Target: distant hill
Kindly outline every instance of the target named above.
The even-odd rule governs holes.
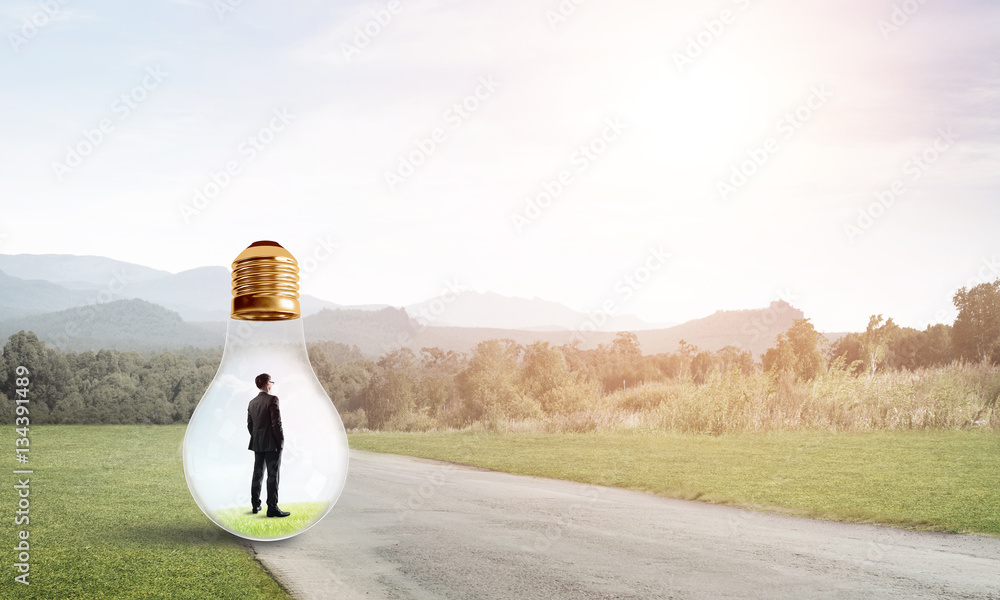
[[[413,341],[408,347],[417,352],[422,347],[436,347],[469,353],[480,342],[491,339],[511,339],[520,345],[526,345],[539,341],[544,341],[556,346],[573,343],[577,339],[581,339],[581,348],[595,348],[600,344],[610,344],[618,332],[590,332],[582,334],[570,331],[534,331],[491,328],[451,327],[425,327],[419,329]]]
[[[307,339],[323,339],[357,345],[366,354],[376,356],[388,350],[404,346],[416,351],[425,346],[468,352],[478,343],[487,339],[508,338],[523,345],[542,340],[557,345],[567,344],[579,339],[582,348],[594,348],[601,344],[609,344],[617,332],[532,331],[496,328],[424,326],[401,309],[385,309],[379,312],[359,311],[323,311],[305,321]],[[776,336],[792,325],[795,319],[803,318],[803,312],[782,301],[775,301],[768,308],[733,311],[719,311],[710,316],[665,329],[635,332],[645,355],[676,351],[681,339],[706,351],[716,351],[730,344],[759,356],[775,343]]]
[[[774,346],[778,335],[791,327],[796,319],[804,318],[803,312],[784,301],[772,301],[768,308],[728,311],[718,311],[707,317],[690,321],[664,330],[637,332],[637,336],[645,353],[674,352],[682,339],[688,343],[698,346],[701,350],[716,351],[728,345],[732,345],[743,350],[748,350],[758,357],[769,348]]]
[[[69,289],[100,289],[107,286],[109,282],[123,275],[127,280],[135,282],[144,281],[170,275],[168,272],[99,256],[84,256],[60,254],[26,254],[10,255],[0,254],[0,270],[14,277],[31,280],[43,280],[59,284]]]
[[[177,312],[187,321],[224,321],[229,318],[232,298],[232,275],[227,267],[201,267],[174,274],[168,274],[157,279],[129,284],[121,296],[128,298],[140,298],[163,306]],[[302,295],[299,300],[303,316],[317,312],[325,308],[337,308],[338,305],[307,295]]]
[[[357,346],[364,354],[375,357],[399,347],[410,347],[409,341],[414,340],[418,326],[415,320],[411,319],[403,308],[390,308],[374,311],[353,309],[323,310],[304,319],[303,325],[307,341],[329,340]]]
[[[128,282],[120,297],[146,300],[177,312],[185,321],[223,321],[229,318],[231,296],[231,276],[228,268],[215,266],[195,268],[175,274],[166,273],[158,278],[144,281]]]
[[[46,255],[0,255],[0,335],[6,336],[26,328],[71,349],[98,348],[136,349],[223,345],[231,300],[231,274],[226,266],[201,267],[174,274],[100,256]],[[425,346],[468,352],[483,339],[510,338],[523,345],[540,339],[558,345],[579,341],[585,349],[612,342],[616,331],[634,331],[645,354],[675,351],[681,339],[706,351],[716,351],[729,344],[760,355],[774,345],[776,337],[803,316],[802,311],[780,300],[763,309],[719,311],[707,317],[668,327],[646,323],[631,314],[610,318],[602,331],[581,333],[574,330],[592,323],[587,315],[553,301],[509,297],[490,292],[463,291],[449,298],[435,298],[403,309],[377,305],[346,307],[305,294],[300,298],[307,341],[329,340],[358,346],[365,354],[373,357],[402,346],[418,351]],[[831,341],[843,334],[826,334]]]
[[[141,299],[175,311],[187,322],[225,321],[229,316],[231,277],[229,269],[223,266],[200,267],[175,274],[134,264],[102,257],[49,254],[0,255],[0,269],[13,279],[0,278],[0,319],[36,314],[122,299]],[[408,313],[423,325],[525,330],[541,332],[567,332],[590,322],[588,315],[552,301],[509,297],[494,293],[465,291],[448,298],[434,298],[407,307]],[[388,305],[344,306],[309,295],[302,295],[299,300],[303,316],[310,316],[325,309],[384,310]],[[620,315],[607,320],[603,327],[605,331],[658,329],[664,326],[647,323],[633,315]]]
[[[189,345],[201,347],[220,346],[224,344],[224,337],[220,339],[205,329],[183,321],[177,313],[143,300],[133,299],[116,301],[85,307],[76,307],[61,311],[0,321],[0,335],[5,339],[21,330],[34,331],[38,337],[48,345],[65,350],[97,350],[102,348],[122,350],[154,350],[183,347]]]
[[[108,348],[137,350],[176,348],[190,345],[200,347],[223,346],[227,321],[186,322],[175,312],[139,299],[131,299],[49,313],[9,319],[0,322],[0,335],[6,337],[22,329],[35,331],[43,341],[74,350]],[[324,309],[305,318],[303,324],[306,341],[328,340],[357,346],[366,356],[375,357],[403,346],[417,352],[425,346],[469,353],[480,341],[507,337],[524,346],[539,340],[560,346],[578,341],[583,349],[613,342],[616,332],[535,331],[494,328],[424,326],[402,309],[389,307],[377,311],[353,309]],[[717,312],[710,316],[666,329],[635,332],[645,354],[675,352],[681,339],[703,350],[716,351],[730,344],[758,355],[774,345],[775,337],[803,315],[799,310],[779,300],[764,309]],[[830,340],[842,334],[830,334]]]
[[[7,274],[0,270],[0,319],[32,314],[55,311],[86,303],[88,296],[94,297],[94,292],[81,290],[71,290],[63,286],[47,281],[33,279],[29,280]]]
[[[582,324],[591,322],[587,314],[569,308],[562,304],[537,298],[529,299],[505,296],[491,292],[463,291],[447,297],[434,298],[427,301],[406,306],[407,312],[421,324],[435,326],[480,327],[503,329],[540,331],[566,331],[579,329]],[[602,329],[608,331],[653,329],[659,326],[648,323],[633,315],[623,315],[609,318]]]

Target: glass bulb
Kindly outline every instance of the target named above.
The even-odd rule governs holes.
[[[183,444],[183,461],[186,480],[195,502],[212,521],[234,534],[251,540],[279,540],[299,534],[318,522],[332,509],[345,484],[348,465],[348,445],[345,429],[337,411],[312,370],[305,346],[298,299],[298,266],[292,255],[275,242],[265,241],[252,243],[233,263],[233,299],[224,352],[219,370],[189,420]],[[254,514],[251,505],[251,483],[255,453],[248,449],[250,438],[247,425],[248,403],[259,394],[254,378],[265,372],[275,382],[269,393],[277,396],[284,438],[278,478],[278,509],[292,513],[286,517],[268,517],[266,501],[267,476],[261,483],[261,510]]]

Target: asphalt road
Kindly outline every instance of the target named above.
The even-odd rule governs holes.
[[[255,542],[251,546],[265,566],[299,599],[478,599],[482,598],[543,599],[763,598],[816,599],[899,598],[1000,599],[1000,538],[920,532],[866,525],[826,522],[664,498],[642,493],[555,480],[512,475],[421,459],[352,450],[348,481],[341,499],[326,518],[307,532],[280,542]]]

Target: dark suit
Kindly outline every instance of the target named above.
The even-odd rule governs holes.
[[[247,422],[250,439],[248,449],[255,452],[255,457],[251,487],[251,500],[254,507],[258,507],[261,503],[260,495],[264,466],[267,470],[267,507],[276,509],[278,502],[278,488],[281,452],[284,439],[277,397],[262,391],[249,402]]]

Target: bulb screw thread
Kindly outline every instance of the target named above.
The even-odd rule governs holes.
[[[295,319],[301,316],[298,291],[299,271],[297,260],[276,241],[257,241],[246,248],[232,263],[232,304],[231,317],[238,320],[269,321]]]

